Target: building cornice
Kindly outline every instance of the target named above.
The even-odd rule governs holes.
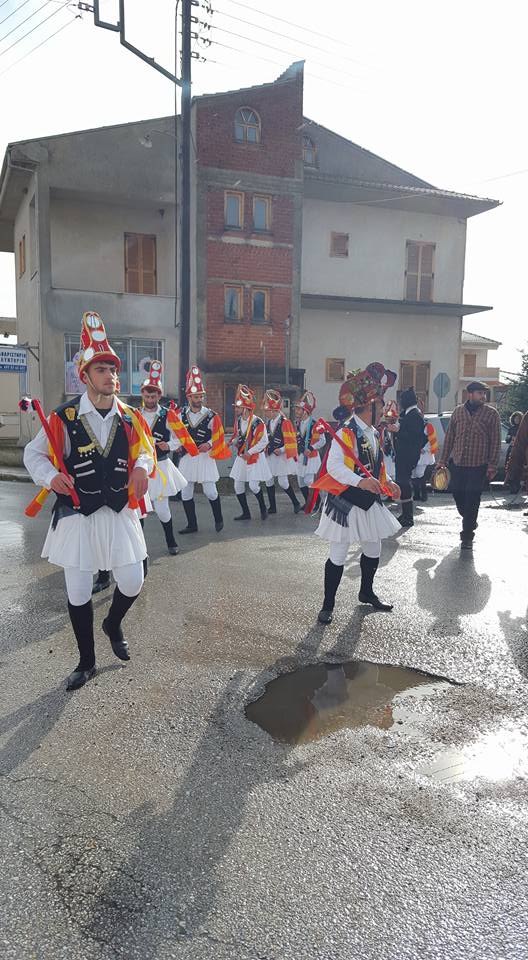
[[[346,312],[358,312],[413,315],[458,317],[492,310],[492,306],[474,305],[455,303],[419,302],[404,300],[353,297],[302,293],[301,298],[301,307],[305,309],[328,310]]]

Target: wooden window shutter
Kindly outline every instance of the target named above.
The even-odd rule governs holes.
[[[408,241],[406,249],[406,270],[405,277],[406,281],[405,290],[405,299],[414,301],[418,300],[419,261],[420,252],[418,243]]]
[[[156,262],[156,238],[153,236],[142,236],[142,288],[140,292],[147,294],[155,295],[157,291]]]
[[[407,241],[406,250],[405,293],[405,299],[415,301],[430,302],[433,298],[434,260],[435,244]]]
[[[413,364],[402,362],[400,370],[400,391],[402,391],[414,387],[414,373]]]
[[[433,279],[434,275],[433,270],[434,252],[435,248],[434,244],[421,244],[420,280],[419,301],[431,301],[433,296]]]
[[[349,235],[347,234],[332,232],[331,235],[331,242],[330,255],[334,257],[348,257],[348,251]]]
[[[418,395],[422,395],[428,393],[429,383],[429,362],[417,362],[415,369],[415,390]]]
[[[131,293],[156,295],[157,291],[156,244],[156,237],[142,234],[125,234],[125,292]]]

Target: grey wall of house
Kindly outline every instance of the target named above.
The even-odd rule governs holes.
[[[123,293],[125,289],[124,244],[125,233],[147,234],[156,236],[157,278],[157,292],[160,296],[175,297],[174,205],[159,207],[123,205],[61,198],[52,195],[50,214],[52,286],[56,288],[116,293]]]
[[[315,143],[317,154],[317,167],[323,173],[337,176],[404,185],[419,185],[425,183],[414,175],[403,171],[393,164],[373,154],[357,145],[348,142],[331,131],[308,122],[303,129],[303,134],[309,137]]]

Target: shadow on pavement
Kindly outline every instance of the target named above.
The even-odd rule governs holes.
[[[498,614],[500,625],[513,660],[518,671],[526,679],[528,679],[528,609],[524,617],[512,617],[510,611],[499,611]]]
[[[487,574],[478,574],[475,568],[473,554],[469,551],[464,553],[457,547],[444,557],[439,563],[433,558],[423,558],[416,561],[414,567],[417,571],[416,591],[418,605],[420,609],[429,611],[436,619],[429,629],[430,633],[442,636],[458,636],[461,632],[460,617],[476,614],[485,608],[491,596],[491,580]]]

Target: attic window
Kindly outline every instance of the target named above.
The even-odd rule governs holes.
[[[261,125],[259,116],[252,108],[245,107],[237,110],[235,117],[235,140],[240,143],[251,143],[255,144],[260,143],[261,135]]]
[[[303,136],[303,161],[305,166],[312,167],[317,167],[317,151],[315,143],[307,136]]]

